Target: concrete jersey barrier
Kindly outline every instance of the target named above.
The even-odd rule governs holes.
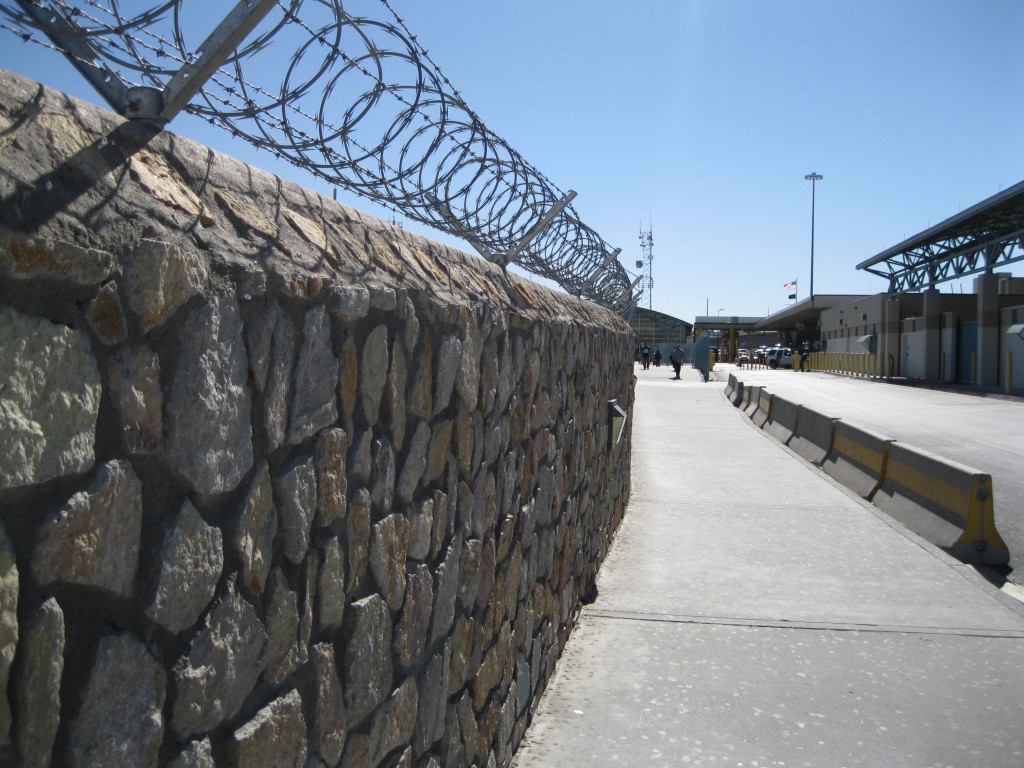
[[[870,500],[880,485],[884,474],[890,445],[893,441],[887,437],[836,419],[833,428],[833,438],[831,447],[821,466],[824,471],[839,482],[866,500]]]
[[[805,406],[795,404],[758,386],[746,386],[730,374],[731,401],[745,410],[753,423],[814,464],[843,485],[924,538],[945,549],[963,562],[980,562],[990,565],[1003,565],[1009,562],[1008,548],[996,529],[991,475],[894,440],[877,433],[834,419]]]
[[[965,562],[982,562],[989,565],[1006,564],[1009,560],[1008,550],[995,527],[991,475],[905,444],[891,443],[881,485],[872,498],[872,503],[907,527]]]
[[[742,381],[737,381],[734,390],[729,398],[732,404],[737,407],[741,404],[744,396],[745,386]]]
[[[740,380],[733,373],[729,373],[727,385],[724,391],[727,398],[734,406],[738,407],[743,400],[744,392],[744,383]]]
[[[799,410],[799,405],[776,395],[772,399],[770,411],[768,420],[763,424],[762,429],[783,444],[787,444],[794,433],[797,425],[797,418]]]
[[[758,428],[762,428],[766,421],[770,418],[772,405],[772,401],[774,396],[762,387],[758,393],[757,402],[756,406],[749,414],[751,420]]]
[[[749,415],[756,408],[762,386],[757,386],[745,385],[743,401],[740,406],[741,410]]]
[[[795,430],[787,445],[800,455],[817,466],[821,466],[831,449],[836,420],[804,405],[800,405],[798,410]]]

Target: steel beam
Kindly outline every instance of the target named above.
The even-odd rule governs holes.
[[[32,0],[16,0],[21,9],[45,34],[105,100],[112,109],[123,115],[125,111],[129,86],[108,66],[100,52],[93,47],[82,30],[63,15],[57,7],[45,8],[39,3]]]
[[[203,86],[209,78],[269,12],[279,0],[240,0],[208,37],[199,50],[203,52],[196,61],[181,68],[166,85],[163,94],[163,107],[157,118],[165,122],[169,121],[186,106],[191,99]],[[137,117],[151,117],[145,114]]]
[[[524,248],[545,230],[551,223],[572,201],[577,195],[576,191],[571,190],[554,204],[551,208],[524,236],[515,246],[507,251],[499,262],[503,267],[512,262]]]
[[[584,288],[588,289],[592,288],[599,275],[612,263],[616,260],[618,256],[621,252],[621,248],[615,248],[608,256],[600,266],[598,266],[584,282]]]
[[[644,293],[640,292],[631,298],[631,300],[618,309],[618,314],[626,318],[638,304]]]
[[[626,295],[632,295],[632,293],[635,288],[643,278],[642,274],[627,287],[622,290],[616,297],[616,300],[621,300],[622,297]]]

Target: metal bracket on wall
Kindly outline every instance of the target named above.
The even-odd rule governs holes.
[[[275,5],[279,0],[240,0],[203,43],[200,56],[193,62],[182,66],[162,89],[154,86],[133,86],[126,83],[107,65],[102,56],[90,43],[86,32],[60,12],[55,3],[48,8],[32,0],[16,0],[22,9],[64,54],[116,112],[127,118],[157,120],[166,123],[173,119]]]

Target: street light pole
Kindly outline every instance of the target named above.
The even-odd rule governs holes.
[[[823,179],[823,175],[813,172],[803,177],[807,180],[812,181],[812,216],[811,239],[811,255],[809,296],[813,300],[814,290],[814,241],[815,219],[815,186],[817,181]]]

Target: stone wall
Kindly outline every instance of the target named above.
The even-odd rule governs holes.
[[[171,134],[158,134],[0,70],[0,631],[0,764],[138,766],[492,766],[508,764],[622,516],[629,489],[629,430],[610,448],[606,401],[616,399],[629,410],[633,383],[630,327],[610,313],[389,225]]]

